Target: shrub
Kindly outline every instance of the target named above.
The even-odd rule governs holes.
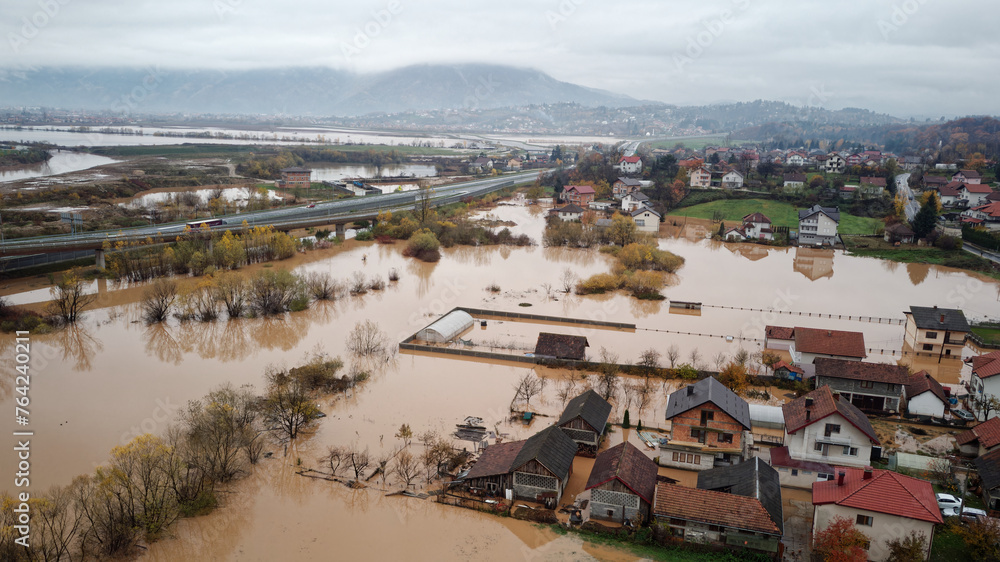
[[[403,254],[409,257],[415,257],[423,261],[432,262],[437,262],[440,258],[440,243],[434,233],[427,229],[421,229],[410,236],[406,247]]]
[[[360,241],[371,241],[375,239],[374,233],[369,229],[364,230],[356,231],[355,240]]]
[[[398,281],[400,277],[398,270],[395,268],[391,268],[388,274],[388,277],[389,281],[394,282]]]
[[[608,273],[599,273],[579,282],[576,287],[576,293],[580,295],[595,294],[601,294],[618,289],[622,281],[621,277]]]

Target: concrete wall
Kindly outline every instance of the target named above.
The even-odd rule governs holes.
[[[937,417],[943,417],[945,407],[943,402],[935,395],[931,392],[925,392],[907,401],[907,410],[910,414]]]

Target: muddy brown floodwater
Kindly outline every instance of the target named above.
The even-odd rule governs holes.
[[[137,302],[142,288],[101,283],[99,304],[74,328],[32,338],[32,490],[40,491],[91,470],[106,459],[110,449],[144,432],[162,433],[184,405],[225,382],[260,385],[267,364],[295,365],[316,348],[345,357],[344,338],[356,323],[371,318],[397,342],[456,306],[635,323],[636,332],[573,328],[588,337],[592,358],[604,347],[633,362],[644,349],[678,345],[685,362],[696,349],[703,367],[711,367],[717,354],[760,349],[765,324],[863,331],[872,361],[912,361],[901,356],[903,326],[807,315],[816,313],[901,319],[910,305],[962,307],[971,318],[1000,317],[1000,283],[944,267],[893,263],[829,252],[712,243],[703,239],[662,238],[659,245],[687,259],[663,293],[672,299],[704,302],[701,314],[672,314],[666,302],[640,301],[618,294],[582,297],[560,292],[565,269],[580,277],[609,270],[612,259],[593,250],[491,247],[457,247],[444,250],[441,261],[431,265],[401,256],[402,246],[351,242],[336,251],[303,255],[283,264],[301,271],[326,271],[341,279],[358,271],[386,278],[391,268],[402,276],[383,291],[314,305],[308,310],[275,318],[147,326],[140,321]],[[478,416],[511,439],[524,438],[552,423],[563,407],[555,392],[567,377],[566,371],[401,353],[351,394],[324,400],[325,419],[286,455],[279,446],[252,476],[234,485],[215,514],[177,523],[166,539],[152,545],[146,557],[153,560],[247,560],[356,558],[391,559],[629,559],[625,555],[527,524],[410,498],[385,497],[382,489],[350,490],[341,485],[294,475],[295,462],[318,469],[317,459],[330,445],[358,445],[379,453],[399,445],[393,434],[405,422],[418,434],[431,429],[447,435],[466,416]],[[529,426],[506,420],[515,380],[533,370],[550,381],[542,395],[531,400],[532,409],[542,414]],[[484,331],[478,325],[462,337],[475,340],[509,340],[524,348],[532,347],[534,333],[523,324],[490,321]],[[540,208],[514,205],[489,210],[497,219],[517,222],[513,229],[539,239],[544,220]],[[6,287],[14,302],[39,303],[47,297],[46,281],[36,279]],[[660,427],[667,395],[677,383],[657,387],[654,400],[639,414],[646,426]],[[942,365],[921,357],[921,365],[950,385],[967,375],[958,361]],[[0,379],[0,412],[13,413],[13,376]],[[13,476],[16,459],[3,453],[0,470]],[[609,438],[609,446],[626,438],[640,446],[634,430]],[[2,353],[13,361],[13,335],[3,337]],[[14,444],[9,430],[0,445],[8,452]],[[679,471],[673,477],[691,483],[694,474]],[[573,486],[581,489],[586,475],[577,474]],[[485,289],[494,282],[502,289],[496,294]]]

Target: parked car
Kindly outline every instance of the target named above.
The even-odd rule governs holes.
[[[312,204],[310,204],[306,207],[309,208],[314,208],[317,206],[314,203]]]
[[[987,521],[989,518],[985,510],[967,507],[962,510],[961,519],[963,523],[966,523],[976,521]]]
[[[958,510],[962,504],[962,500],[950,494],[942,493],[937,493],[936,497],[938,505],[943,515],[948,516],[953,516],[958,515]]]
[[[950,411],[952,415],[959,419],[966,421],[975,421],[975,416],[971,413],[962,409],[951,409]]]

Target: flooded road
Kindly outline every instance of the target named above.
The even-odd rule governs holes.
[[[0,169],[0,183],[9,182],[31,178],[51,176],[84,170],[116,162],[114,159],[102,156],[68,151],[55,150],[51,151],[52,156],[47,162],[7,169]]]
[[[904,327],[797,314],[821,313],[901,318],[910,305],[962,307],[971,318],[1000,316],[1000,283],[967,273],[933,266],[895,264],[833,252],[820,253],[664,237],[659,246],[687,259],[663,291],[669,298],[755,310],[705,307],[700,315],[672,314],[666,301],[639,301],[618,293],[583,297],[561,292],[565,270],[581,278],[612,268],[612,259],[594,250],[533,247],[458,247],[443,249],[441,262],[429,264],[401,256],[402,244],[345,243],[341,248],[298,256],[274,267],[295,267],[297,272],[325,271],[342,280],[357,271],[385,279],[393,267],[402,277],[383,291],[313,305],[308,310],[275,318],[145,326],[137,304],[142,288],[99,281],[99,300],[77,327],[47,335],[32,335],[32,489],[40,491],[91,470],[106,459],[110,449],[144,432],[163,433],[182,407],[223,383],[262,385],[264,368],[270,364],[295,366],[317,348],[346,358],[345,337],[357,322],[372,318],[397,343],[456,306],[634,323],[636,332],[572,328],[588,337],[592,358],[605,346],[625,361],[637,361],[643,349],[678,346],[682,361],[712,369],[719,353],[731,356],[741,347],[757,352],[766,324],[862,331],[874,361],[899,361]],[[290,467],[301,457],[303,466],[319,468],[318,457],[331,445],[357,445],[378,452],[397,446],[396,431],[404,422],[418,435],[430,429],[447,436],[465,416],[477,416],[512,439],[524,438],[552,423],[563,407],[556,390],[573,374],[539,367],[400,354],[351,394],[323,400],[324,420],[285,457],[280,446],[253,477],[236,484],[223,509],[206,517],[183,521],[172,529],[174,537],[153,545],[147,557],[154,560],[325,559],[334,551],[353,557],[439,559],[521,559],[534,552],[543,559],[614,559],[615,555],[526,524],[410,498],[385,497],[382,490],[350,490],[339,484],[296,476]],[[548,381],[544,393],[531,401],[531,409],[540,414],[529,427],[507,418],[516,379],[534,370]],[[543,211],[537,207],[499,206],[487,212],[518,225],[511,228],[540,240]],[[519,324],[490,321],[485,331],[478,325],[462,338],[516,340],[521,347],[531,347],[534,334]],[[43,302],[48,283],[44,278],[12,283],[1,291],[19,302]],[[639,415],[647,428],[661,425],[666,396],[678,383],[657,384],[653,399]],[[0,411],[13,411],[12,377],[0,379]],[[2,455],[0,469],[14,474],[14,458]],[[4,337],[3,353],[13,358],[13,336]],[[0,443],[8,452],[13,445],[9,432]],[[611,446],[625,437],[619,429],[608,441]],[[619,403],[611,417],[619,419],[625,409]],[[581,392],[587,381],[575,380]],[[486,290],[495,282],[500,292]]]

